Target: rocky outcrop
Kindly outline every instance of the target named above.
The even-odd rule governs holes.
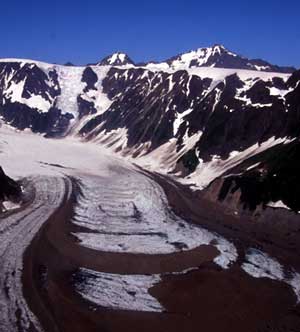
[[[16,202],[20,200],[21,194],[22,193],[20,184],[19,184],[5,174],[1,166],[0,167],[0,211],[1,211],[5,210],[2,204],[4,201],[11,201]]]
[[[300,212],[300,175],[299,171],[300,163],[300,144],[299,140],[295,140],[287,144],[281,144],[253,157],[246,160],[236,167],[227,171],[225,175],[212,182],[209,187],[205,189],[204,196],[209,200],[222,203],[228,208],[235,210],[247,210],[253,213],[259,209],[263,209],[268,206],[279,207],[284,207],[295,212]]]
[[[134,65],[134,63],[127,54],[120,52],[116,52],[106,57],[100,61],[97,65],[104,66],[117,66],[130,65]]]

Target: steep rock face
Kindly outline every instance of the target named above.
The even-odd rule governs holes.
[[[84,93],[88,94],[91,91],[97,91],[97,89],[95,85],[98,81],[98,77],[91,67],[86,67],[83,72],[81,81],[86,84],[86,85],[83,90],[83,94],[79,95],[78,95],[77,99],[79,118],[80,119],[88,115],[95,114],[97,111],[94,104],[93,100],[87,100]]]
[[[272,78],[268,80],[264,80],[257,78],[242,79],[236,74],[228,76],[222,81],[218,83],[209,78],[202,78],[196,75],[192,75],[185,71],[178,71],[174,73],[156,72],[139,68],[122,69],[112,67],[103,81],[103,90],[113,102],[106,112],[91,120],[81,129],[80,134],[85,135],[87,139],[91,139],[100,134],[122,129],[126,130],[127,147],[132,147],[147,143],[149,148],[148,152],[168,142],[172,139],[176,139],[177,151],[181,148],[186,138],[198,134],[200,138],[193,148],[198,158],[208,161],[215,155],[226,158],[234,151],[242,151],[255,144],[263,142],[271,138],[298,136],[295,130],[295,122],[289,120],[297,118],[297,111],[292,100],[296,92],[281,78]],[[291,102],[287,102],[285,95]],[[195,161],[194,168],[198,165]]]
[[[279,207],[289,209],[299,213],[300,209],[300,189],[299,185],[300,181],[299,169],[300,165],[300,145],[299,138],[288,143],[275,146],[244,161],[237,166],[227,171],[225,175],[215,180],[206,190],[205,196],[213,201],[225,202],[227,207],[229,206],[234,210],[242,209],[251,212],[261,208],[272,207]]]
[[[0,167],[0,208],[1,206],[3,201],[10,200],[11,200],[15,201],[19,199],[21,194],[21,188],[19,184],[5,174],[1,166]]]
[[[36,110],[29,107],[23,104],[17,102],[5,107],[3,107],[0,111],[4,120],[11,125],[20,130],[24,130],[29,128],[35,133],[44,133],[48,137],[56,137],[62,135],[68,129],[69,123],[73,116],[71,115],[66,115],[62,114],[60,110],[54,107],[49,109],[46,113],[41,113]]]
[[[210,111],[210,117],[206,124],[204,132],[200,139],[193,149],[194,154],[204,161],[210,161],[214,155],[223,159],[227,159],[231,153],[243,151],[257,143],[260,144],[271,138],[290,138],[299,137],[299,123],[300,115],[299,110],[300,100],[299,79],[298,81],[299,72],[295,72],[285,84],[281,78],[274,78],[267,82],[257,79],[242,82],[236,75],[230,76],[217,86],[218,91],[218,101]],[[191,152],[182,157],[182,161],[186,163],[190,160]],[[186,119],[190,122],[195,122],[191,114]],[[198,164],[194,162],[193,167],[190,167],[190,171],[194,171]]]
[[[87,84],[83,91],[86,92],[91,89],[96,90],[95,84],[97,83],[98,79],[97,75],[93,70],[91,67],[86,67],[83,72],[81,81]]]
[[[209,158],[209,155],[219,155],[223,157],[228,157],[230,152],[243,150],[256,143],[264,141],[274,136],[279,136],[283,137],[288,135],[288,127],[284,130],[288,117],[285,111],[285,107],[284,100],[271,95],[268,87],[272,86],[274,82],[265,82],[260,80],[249,82],[251,86],[247,86],[247,82],[243,82],[235,75],[226,78],[224,82],[219,84],[216,89],[218,89],[218,99],[213,109],[211,108],[210,117],[206,125],[206,129],[197,147],[204,160]]]
[[[21,130],[28,129],[35,133],[39,133],[44,134],[48,137],[54,137],[66,135],[70,130],[83,116],[94,114],[100,110],[104,101],[104,105],[106,101],[104,96],[101,95],[101,81],[107,70],[100,67],[74,67],[54,65],[38,62],[33,62],[24,60],[9,59],[0,61],[0,117],[7,123]]]
[[[59,86],[57,73],[54,69],[50,70],[46,73],[34,63],[14,62],[4,62],[0,64],[0,113],[4,121],[21,130],[28,128],[37,133],[45,133],[49,136],[53,136],[65,132],[68,127],[71,116],[63,113],[56,106],[56,98],[60,95],[61,91]]]
[[[286,96],[286,102],[288,115],[288,126],[290,129],[290,135],[293,137],[299,137],[300,133],[300,129],[298,124],[300,119],[300,70],[297,70],[299,71],[294,72],[287,82],[287,86],[289,90],[288,94]]]
[[[179,117],[197,107],[198,103],[207,91],[211,83],[211,79],[202,79],[196,76],[190,77],[187,71],[179,71],[173,74],[161,72],[153,72],[139,68],[123,69],[111,68],[103,82],[103,90],[113,102],[107,111],[87,123],[79,133],[88,135],[88,139],[104,131],[108,133],[113,130],[124,128],[127,130],[127,144],[129,148],[144,143],[149,143],[149,151],[150,151],[167,142],[172,138],[177,137],[179,144],[182,142],[184,134],[188,131],[192,133],[201,130],[201,123],[198,123],[195,128],[188,128],[187,126],[179,131],[176,121]]]
[[[39,111],[46,111],[48,106],[52,104],[54,99],[61,93],[58,81],[56,70],[50,70],[47,74],[34,63],[10,62],[5,62],[0,64],[0,81],[1,103],[3,106],[7,103],[13,103],[17,100],[21,100],[29,106],[34,102],[34,98],[39,99]]]

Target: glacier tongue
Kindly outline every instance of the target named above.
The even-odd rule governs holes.
[[[81,191],[75,209],[74,223],[82,227],[80,231],[73,233],[81,241],[79,245],[100,251],[123,254],[127,253],[164,254],[190,250],[203,244],[214,245],[220,253],[213,261],[224,269],[229,269],[232,264],[237,264],[238,253],[234,244],[223,237],[186,221],[174,214],[161,187],[153,180],[130,163],[112,154],[107,150],[92,143],[83,143],[73,138],[58,140],[46,139],[29,133],[17,132],[4,126],[0,131],[0,146],[3,166],[10,177],[35,175],[32,179],[38,193],[36,202],[26,210],[17,213],[8,218],[0,225],[1,231],[0,251],[4,253],[2,264],[7,272],[8,279],[2,278],[0,282],[4,290],[6,282],[9,288],[9,302],[2,303],[4,321],[7,326],[15,322],[11,315],[18,307],[22,307],[22,324],[27,327],[31,320],[37,325],[36,320],[28,308],[23,297],[21,285],[22,254],[31,241],[34,235],[57,206],[61,203],[68,186],[65,177],[72,176],[79,180]],[[135,311],[139,305],[141,310],[150,311],[158,311],[163,310],[159,303],[148,293],[149,288],[160,280],[161,275],[130,275],[111,274],[81,269],[87,279],[77,286],[77,291],[85,298],[94,303],[112,308],[121,308]],[[256,277],[265,277],[285,282],[290,285],[299,297],[299,289],[298,284],[299,276],[295,271],[289,279],[283,273],[283,267],[274,259],[268,257],[264,252],[259,253],[251,251],[241,266],[247,273]],[[106,294],[99,291],[103,281],[107,285]],[[18,273],[11,274],[16,265]]]

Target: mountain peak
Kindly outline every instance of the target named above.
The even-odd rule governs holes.
[[[187,67],[189,68],[194,67],[201,67],[205,66],[210,67],[216,67],[215,63],[217,59],[224,55],[229,55],[236,58],[236,55],[228,50],[221,44],[216,44],[210,47],[202,47],[195,50],[192,50],[188,52],[180,54],[166,61],[172,68]]]
[[[206,49],[212,49],[212,50],[217,52],[228,51],[224,45],[222,44],[214,44],[214,45],[210,47],[206,47]]]
[[[134,65],[134,63],[129,57],[126,53],[120,52],[116,52],[106,57],[99,62],[98,65],[102,65],[119,66],[131,64]]]
[[[220,56],[224,54],[227,54],[235,57],[238,55],[232,52],[223,45],[221,44],[214,44],[213,46],[209,47],[202,47],[197,49],[196,51],[192,51],[188,52],[188,54],[191,53],[196,52],[198,56],[199,55],[203,57],[203,53],[206,57],[215,56]]]
[[[166,63],[173,69],[178,69],[202,67],[215,67],[219,68],[242,69],[260,71],[273,72],[292,73],[295,69],[291,67],[280,67],[269,63],[263,60],[259,59],[249,59],[245,57],[239,55],[233,52],[228,50],[224,45],[220,44],[216,44],[210,47],[204,47],[184,53],[178,55],[167,60]]]

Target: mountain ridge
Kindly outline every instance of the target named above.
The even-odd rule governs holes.
[[[236,164],[241,162],[247,158],[273,146],[299,137],[300,101],[300,75],[298,70],[292,74],[254,70],[211,67],[190,67],[189,60],[185,67],[163,68],[163,66],[137,66],[132,64],[114,65],[114,60],[119,61],[120,57],[108,57],[107,61],[111,61],[112,65],[97,65],[82,67],[53,65],[41,62],[11,59],[0,60],[0,115],[3,122],[20,130],[26,130],[52,137],[74,136],[103,145],[124,156],[130,157],[148,167],[174,173],[202,188]],[[222,53],[224,49],[218,48],[217,54]],[[127,60],[126,56],[122,53],[121,59]]]
[[[211,47],[202,47],[195,50],[184,52],[162,61],[148,61],[141,63],[135,63],[126,53],[120,52],[113,53],[100,61],[96,65],[114,65],[118,66],[127,65],[131,65],[145,67],[153,65],[166,69],[168,65],[172,69],[179,69],[184,67],[188,68],[197,67],[212,67],[223,68],[244,69],[273,72],[291,73],[297,69],[293,67],[274,65],[264,60],[258,58],[256,59],[250,59],[228,50],[223,44],[216,44]]]
[[[175,69],[177,70],[185,68],[209,67],[239,69],[245,69],[261,71],[287,73],[291,73],[296,70],[296,67],[292,66],[275,65],[265,60],[259,58],[251,59],[234,52],[228,49],[222,44],[214,44],[213,46],[207,47],[201,47],[194,50],[190,50],[176,55],[161,61],[155,61],[151,60],[142,62],[135,62],[126,52],[120,51],[114,52],[104,57],[100,61],[81,65],[75,65],[74,63],[67,61],[66,63],[62,64],[53,63],[53,65],[64,66],[86,67],[89,66],[103,66],[107,65],[112,66],[122,66],[131,65],[137,67],[145,67],[149,66],[152,68],[156,67],[163,69]],[[7,61],[9,62],[20,61],[52,64],[38,60],[34,60],[13,58],[2,58],[0,62]],[[191,59],[178,65],[182,57]],[[177,65],[173,63],[177,61]]]

